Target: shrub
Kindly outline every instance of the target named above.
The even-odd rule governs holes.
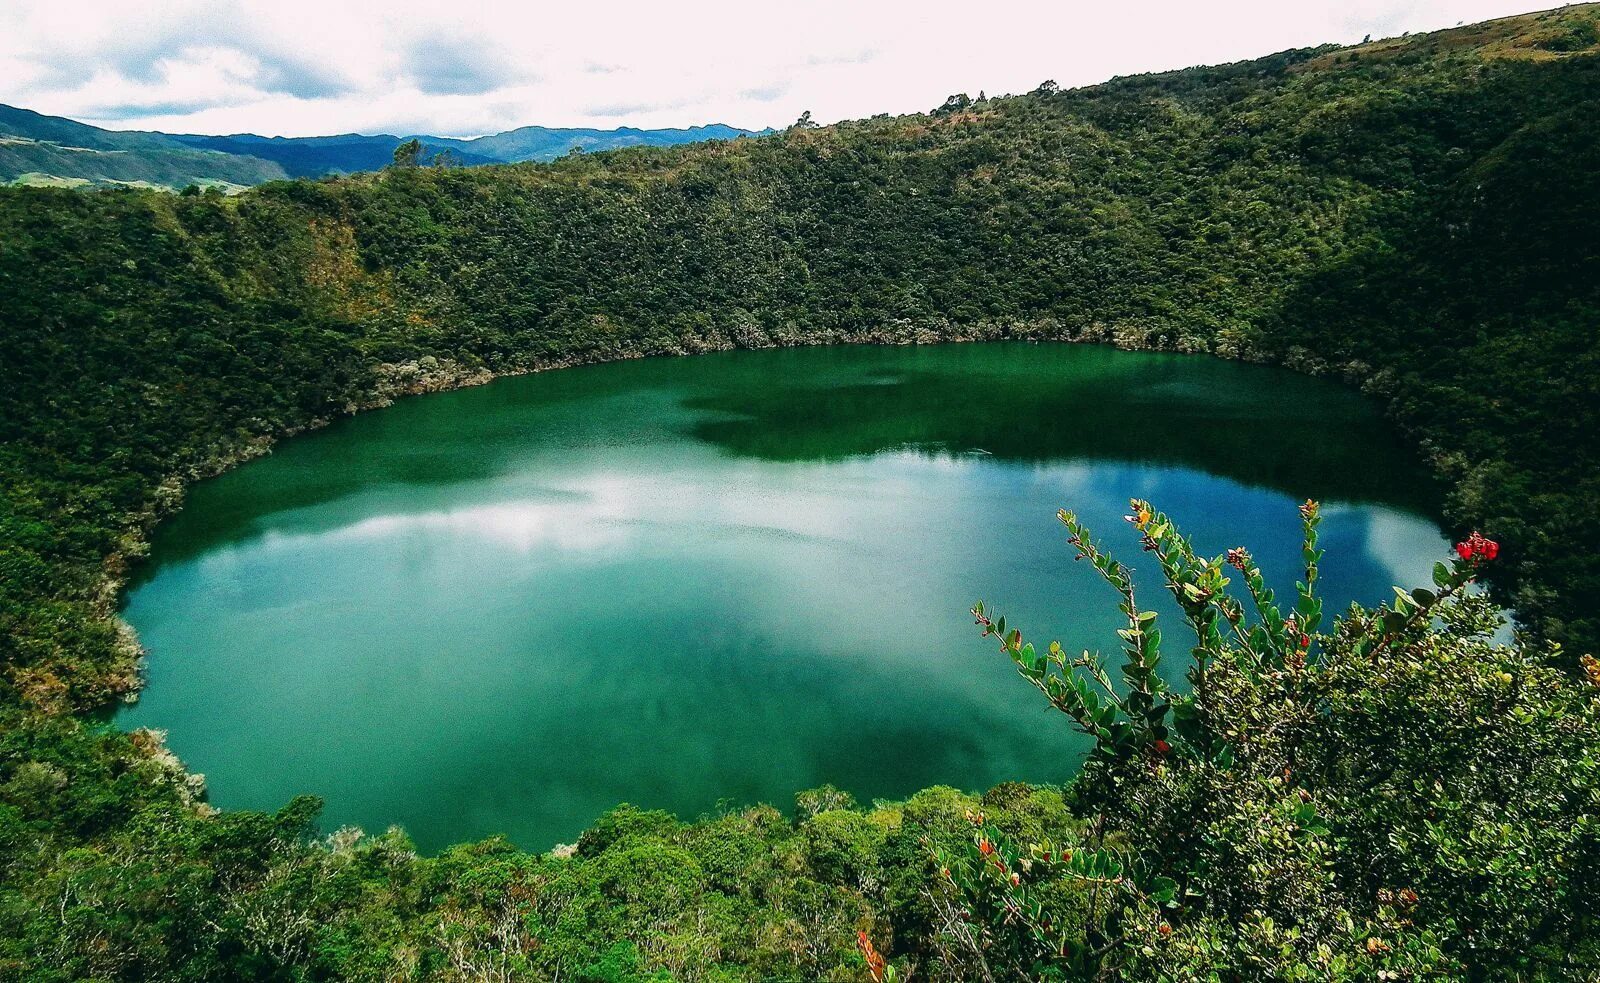
[[[975,606],[977,622],[1032,682],[1096,744],[1076,787],[1084,828],[1067,839],[1010,837],[979,811],[963,849],[939,852],[947,916],[995,972],[1038,978],[1111,971],[1158,978],[1402,979],[1435,974],[1574,978],[1600,970],[1593,901],[1600,844],[1600,720],[1593,681],[1573,679],[1558,648],[1494,641],[1503,617],[1473,584],[1499,545],[1474,533],[1434,570],[1433,581],[1371,610],[1354,605],[1322,630],[1316,502],[1302,505],[1304,570],[1293,598],[1280,603],[1246,549],[1201,558],[1169,518],[1136,499],[1130,515],[1193,635],[1186,693],[1173,692],[1155,672],[1164,641],[1155,615],[1136,604],[1131,570],[1102,552],[1071,513],[1060,513],[1073,547],[1119,594],[1127,621],[1116,679],[1099,655],[1068,656],[1057,642],[1041,652],[1005,621]]]

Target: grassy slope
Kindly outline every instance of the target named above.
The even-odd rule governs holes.
[[[253,158],[205,151],[182,149],[101,150],[68,147],[46,142],[0,142],[0,181],[16,181],[29,175],[42,175],[69,182],[86,182],[93,185],[142,184],[165,188],[181,188],[193,184],[253,185],[284,177],[284,171],[274,163]]]
[[[73,147],[105,151],[181,149],[181,145],[167,136],[157,133],[134,131],[112,131],[60,117],[47,116],[31,110],[0,104],[0,135]]]
[[[198,151],[160,133],[112,131],[0,104],[0,181],[41,184],[53,178],[67,186],[133,184],[175,188],[195,184],[251,185],[286,177],[284,170],[271,162],[255,158]]]

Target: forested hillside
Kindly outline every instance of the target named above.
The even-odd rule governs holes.
[[[953,881],[930,857],[971,837],[966,813],[984,811],[1007,837],[1127,848],[1196,896],[1139,893],[1116,932],[1095,920],[1064,966],[1155,976],[1204,965],[1228,978],[1513,973],[1575,978],[1593,968],[1590,909],[1596,874],[1593,698],[1571,674],[1600,634],[1600,142],[1600,13],[1592,4],[1426,35],[981,101],[955,96],[934,113],[793,130],[759,140],[628,150],[482,169],[398,168],[356,178],[272,183],[239,196],[0,189],[0,727],[0,973],[35,979],[525,975],[534,978],[861,978],[876,966],[855,949],[858,929],[918,978],[977,978]],[[741,346],[1005,338],[1097,341],[1274,362],[1343,378],[1382,399],[1449,486],[1440,510],[1455,532],[1480,529],[1499,543],[1481,572],[1540,640],[1511,651],[1468,640],[1486,613],[1473,607],[1437,638],[1407,612],[1375,649],[1354,625],[1324,626],[1329,673],[1315,702],[1332,716],[1283,730],[1322,749],[1286,758],[1324,784],[1293,791],[1277,776],[1244,784],[1212,738],[1148,733],[1174,778],[1092,787],[996,790],[981,803],[944,790],[863,812],[814,795],[793,820],[756,808],[688,824],[623,809],[594,827],[572,859],[519,854],[496,842],[415,860],[401,835],[307,846],[313,808],[295,802],[277,816],[209,815],[155,741],[109,733],[79,717],[136,688],[135,649],[114,620],[116,590],[153,522],[180,502],[183,487],[310,425],[402,395],[575,362]],[[1203,813],[1239,842],[1236,896],[1125,826],[1108,842],[1105,815],[1140,815],[1165,796],[1169,832]],[[1268,714],[1249,674],[1208,713]],[[1265,876],[1280,824],[1293,812],[1295,861]],[[1377,651],[1395,654],[1393,688],[1351,675]],[[1412,744],[1405,722],[1451,727],[1453,744]],[[1144,959],[1124,927],[1188,955]],[[1401,793],[1373,799],[1363,775],[1386,769]],[[1057,972],[1036,954],[1016,956],[1023,975]],[[1496,799],[1517,785],[1542,792],[1523,807]],[[1317,802],[1309,816],[1258,793]],[[1401,850],[1385,829],[1432,836]],[[1124,756],[1100,777],[1149,761]],[[1257,650],[1216,655],[1255,665]]]

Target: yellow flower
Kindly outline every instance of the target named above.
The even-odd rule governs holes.
[[[1148,504],[1136,499],[1130,500],[1130,506],[1133,510],[1131,514],[1125,516],[1126,520],[1142,530],[1153,519],[1153,514]]]

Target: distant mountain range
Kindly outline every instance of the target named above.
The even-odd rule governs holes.
[[[264,137],[248,133],[223,136],[111,130],[0,104],[0,183],[72,186],[130,185],[181,188],[191,184],[235,189],[277,179],[376,170],[390,163],[396,146],[415,137],[423,145],[422,161],[433,162],[448,152],[448,160],[462,166],[552,160],[573,150],[596,151],[643,145],[658,146],[761,135],[772,130],[750,131],[720,124],[670,129],[619,128],[611,130],[530,126],[472,139],[413,136],[347,134],[317,137]]]
[[[530,126],[467,140],[425,135],[349,134],[321,137],[267,138],[251,134],[225,136],[175,135],[169,137],[189,147],[276,162],[291,178],[378,169],[390,163],[396,145],[414,138],[422,142],[424,163],[447,151],[455,164],[472,165],[553,160],[576,148],[593,151],[643,145],[659,146],[764,134],[719,124],[686,128],[649,130],[626,127],[610,130]]]

